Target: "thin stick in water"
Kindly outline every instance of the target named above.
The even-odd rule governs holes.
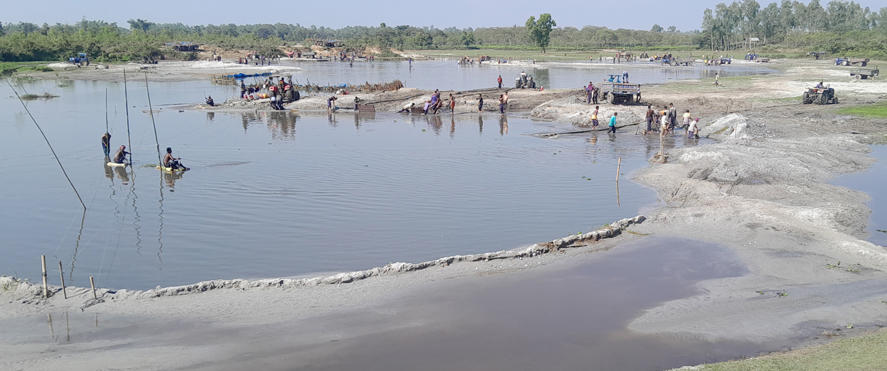
[[[619,177],[621,170],[621,157],[619,157],[617,167],[617,172],[616,181],[618,184],[619,178]]]
[[[109,132],[109,128],[108,109],[108,90],[106,87],[106,95],[105,99],[106,107],[106,132]],[[110,142],[109,145],[110,147]]]
[[[150,93],[148,87],[148,82],[147,73],[145,73],[146,90],[149,107],[149,114],[151,118],[154,131],[156,147],[157,148],[158,162],[159,166],[163,166],[160,152],[159,141],[157,134],[156,125],[153,115],[153,109],[151,103],[150,97]]]
[[[123,71],[124,81],[125,103],[126,113],[127,135],[128,141],[128,145],[130,149],[129,158],[129,162],[131,166],[133,164],[132,159],[132,151],[133,151],[131,143],[130,128],[128,105],[128,97],[125,68]]]
[[[47,275],[46,264],[45,255],[41,255],[42,265],[43,290],[44,298],[48,298],[48,292]]]
[[[26,105],[22,99],[14,88],[8,80],[6,80],[7,83],[13,91],[34,123],[37,127],[50,149],[53,155],[57,161],[62,171],[81,203],[81,204],[85,211],[87,208],[85,204],[79,194],[65,170],[44,132],[28,109]]]
[[[94,277],[92,276],[90,276],[90,280],[92,291],[94,295],[94,298],[97,299],[96,290],[94,282]]]
[[[66,299],[67,299],[65,282],[64,279],[62,262],[60,260],[59,263],[59,270],[61,281],[62,288],[65,300]]]

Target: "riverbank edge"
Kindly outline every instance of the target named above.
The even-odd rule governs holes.
[[[445,267],[463,262],[472,262],[529,258],[557,252],[564,249],[572,248],[619,236],[624,230],[633,225],[642,223],[647,219],[642,215],[616,221],[603,228],[588,233],[573,235],[521,248],[469,255],[455,255],[418,263],[396,262],[380,267],[357,271],[339,273],[331,275],[295,279],[287,278],[273,278],[254,280],[239,279],[217,280],[210,280],[182,286],[162,287],[148,290],[114,290],[106,288],[96,288],[96,298],[87,300],[81,309],[100,303],[107,299],[146,299],[171,296],[179,296],[206,292],[211,290],[232,289],[242,290],[264,288],[291,288],[309,286],[348,284],[374,277],[396,275],[424,270],[433,267]],[[61,299],[63,288],[59,286],[48,286],[49,297],[43,298],[43,285],[11,277],[0,277],[0,293],[6,292],[14,294],[28,304],[44,304]],[[68,286],[66,289],[78,295],[91,288]]]

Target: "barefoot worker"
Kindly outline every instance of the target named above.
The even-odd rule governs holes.
[[[105,156],[109,156],[110,152],[110,142],[111,136],[107,131],[102,137],[102,144],[103,152]]]
[[[126,155],[130,153],[124,150],[126,149],[125,145],[121,145],[115,155],[113,159],[113,162],[119,164],[123,164],[125,161]]]
[[[169,168],[173,170],[182,169],[187,169],[178,161],[182,158],[176,158],[172,156],[172,151],[171,147],[167,147],[166,152],[167,152],[164,157],[162,163],[163,161],[163,166]]]
[[[614,112],[610,119],[609,124],[609,128],[608,133],[612,133],[615,134],[616,132],[616,123],[618,112]]]
[[[595,106],[595,110],[592,113],[590,121],[592,124],[592,130],[596,129],[599,123],[598,120],[599,106]]]

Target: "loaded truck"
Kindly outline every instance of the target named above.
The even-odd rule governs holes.
[[[641,94],[641,84],[633,84],[610,82],[602,82],[599,86],[603,99],[607,101],[611,104],[624,103],[635,103],[640,102]]]

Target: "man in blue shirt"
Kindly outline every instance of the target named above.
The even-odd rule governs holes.
[[[618,112],[614,112],[610,119],[609,124],[609,128],[608,133],[614,133],[615,135],[616,129],[616,123]]]

